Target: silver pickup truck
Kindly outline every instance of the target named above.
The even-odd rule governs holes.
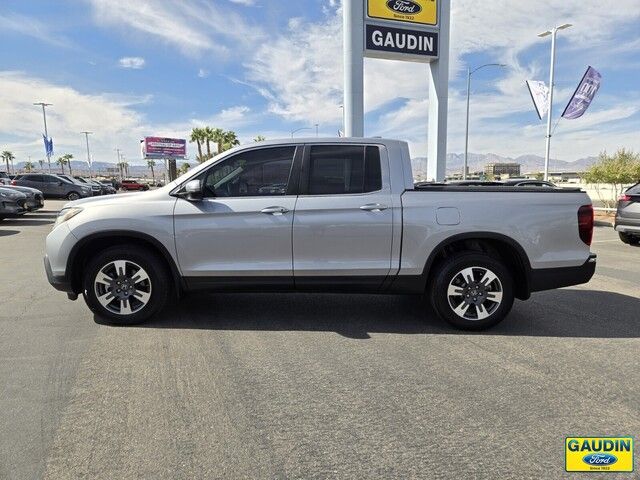
[[[46,241],[45,267],[50,283],[74,300],[81,293],[94,313],[115,323],[135,323],[149,318],[161,309],[170,295],[193,290],[355,292],[426,295],[439,316],[459,328],[480,329],[495,325],[510,312],[514,298],[527,299],[531,292],[584,283],[593,276],[596,256],[589,252],[594,222],[590,198],[578,189],[495,186],[475,187],[414,183],[407,143],[383,139],[322,139],[314,138],[253,143],[230,150],[197,167],[162,188],[153,191],[74,201],[64,207]]]

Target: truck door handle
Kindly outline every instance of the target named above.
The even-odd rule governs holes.
[[[290,211],[286,208],[281,206],[269,206],[271,207],[262,208],[261,213],[275,215],[281,215]]]
[[[371,204],[368,204],[358,207],[362,210],[366,211],[379,212],[387,209],[388,207],[389,206],[382,204],[375,203]]]

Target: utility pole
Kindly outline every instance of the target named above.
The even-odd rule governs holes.
[[[46,115],[45,107],[53,105],[48,103],[42,102],[36,102],[32,105],[38,105],[42,107],[43,116],[44,124],[45,137],[48,143],[48,139],[49,139],[47,126]],[[45,151],[48,163],[49,174],[51,174],[51,166],[50,159],[51,155],[50,154],[49,149],[45,144]]]
[[[470,95],[471,75],[482,68],[490,66],[494,66],[505,67],[505,64],[490,63],[479,66],[472,71],[468,66],[467,73],[467,87],[466,110],[466,118],[465,141],[464,166],[463,173],[463,180],[467,180],[468,160],[468,152],[469,130],[470,99]]]
[[[319,135],[319,125],[317,122],[315,125],[316,137],[320,136]]]
[[[84,131],[80,133],[83,133],[85,136],[86,144],[87,156],[87,160],[89,167],[89,176],[91,179],[92,175],[92,164],[91,160],[88,136],[94,132]]]
[[[122,180],[122,167],[120,154],[120,150],[121,149],[117,148],[115,150],[117,153],[117,166],[120,173],[120,180]]]
[[[546,143],[545,148],[544,181],[547,181],[549,174],[550,148],[551,139],[553,98],[554,86],[555,54],[556,41],[557,31],[571,27],[572,24],[567,23],[562,25],[554,27],[553,29],[538,34],[538,37],[552,36],[551,47],[550,77],[549,84],[548,106],[547,119]]]

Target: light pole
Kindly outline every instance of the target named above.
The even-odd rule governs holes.
[[[552,116],[553,98],[554,84],[555,56],[555,48],[557,31],[571,27],[573,24],[566,23],[541,33],[537,36],[542,38],[550,35],[552,36],[551,47],[551,55],[550,72],[549,89],[548,102],[547,121],[546,144],[545,152],[544,181],[548,180],[550,155],[550,144],[551,138]]]
[[[92,176],[92,164],[90,154],[89,143],[88,136],[94,132],[84,131],[80,133],[82,133],[85,135],[87,154],[87,160],[89,167],[89,178],[93,177]]]
[[[117,165],[116,165],[120,174],[120,180],[122,180],[122,169],[120,153],[120,149],[118,148],[115,149],[115,150],[117,154]]]
[[[310,127],[302,127],[291,131],[291,138],[294,138],[294,134],[300,131],[305,130],[312,130],[312,128]]]
[[[38,105],[42,107],[45,135],[46,140],[48,143],[48,137],[49,139],[46,119],[46,114],[45,107],[53,105],[48,103],[42,102],[36,102],[32,104],[34,105]],[[51,174],[51,170],[50,155],[49,149],[47,145],[45,145],[45,151],[48,163],[48,166],[49,174]]]
[[[315,125],[316,137],[320,136],[319,135],[319,125],[317,122]]]
[[[464,166],[463,171],[463,180],[467,180],[468,160],[468,151],[469,129],[470,98],[470,89],[471,75],[477,71],[483,68],[491,66],[505,67],[505,64],[489,63],[480,66],[471,71],[468,66],[467,73],[467,87],[466,110],[466,118],[465,141]]]

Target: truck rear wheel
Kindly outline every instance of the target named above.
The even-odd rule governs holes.
[[[514,298],[513,281],[509,269],[500,261],[488,255],[481,253],[469,252],[450,257],[440,264],[434,274],[429,293],[432,306],[439,316],[457,328],[469,330],[482,330],[493,326],[502,321],[512,308]]]
[[[169,291],[169,275],[163,261],[155,254],[139,247],[128,245],[111,247],[97,255],[88,265],[84,273],[83,292],[86,303],[93,312],[115,324],[127,325],[143,322],[161,310],[165,304]]]

